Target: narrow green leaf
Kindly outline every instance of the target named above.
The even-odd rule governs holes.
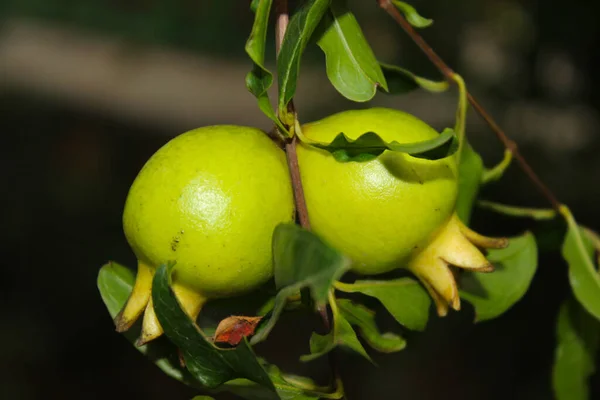
[[[387,150],[398,152],[406,153],[416,158],[435,160],[448,157],[455,153],[458,148],[458,141],[453,129],[446,128],[438,137],[429,140],[413,143],[399,143],[395,141],[389,142],[384,141],[376,132],[370,132],[364,133],[355,140],[348,138],[343,132],[338,134],[331,143],[323,143],[307,139],[299,135],[301,141],[311,146],[325,150],[331,153],[338,162],[362,162],[372,160]]]
[[[292,17],[290,21],[283,40],[277,62],[277,66],[279,85],[279,109],[280,115],[287,115],[287,106],[295,94],[299,73],[301,57],[312,35],[328,8],[331,0],[308,0]],[[292,121],[285,121],[291,125]]]
[[[165,334],[182,352],[188,370],[200,383],[209,388],[214,388],[232,379],[239,378],[246,378],[270,389],[275,390],[272,382],[264,369],[257,359],[247,341],[243,340],[235,349],[220,349],[212,344],[181,308],[175,296],[170,288],[170,278],[167,267],[163,265],[157,269],[153,280],[152,297],[156,314]]]
[[[375,320],[375,312],[359,304],[357,304],[347,299],[338,299],[337,304],[340,312],[350,324],[357,327],[360,334],[371,347],[380,352],[387,353],[396,352],[402,350],[406,347],[406,341],[400,336],[390,332],[380,333]]]
[[[251,5],[251,9],[255,12],[255,20],[249,37],[245,46],[245,51],[251,59],[253,63],[253,68],[246,76],[246,85],[248,89],[258,100],[259,107],[264,114],[278,125],[282,132],[286,132],[286,130],[277,117],[268,95],[268,90],[271,86],[273,82],[273,75],[264,65],[266,40],[269,20],[269,16],[272,4],[272,0],[254,0]]]
[[[484,168],[482,159],[478,153],[474,151],[469,142],[467,140],[462,148],[459,167],[458,188],[458,195],[456,209],[457,215],[465,225],[468,225],[470,220],[473,206],[479,192]]]
[[[524,207],[519,207],[483,200],[481,200],[476,203],[480,207],[486,209],[505,215],[513,217],[520,217],[531,218],[537,220],[546,220],[556,218],[556,212],[552,209],[544,209]]]
[[[510,238],[508,247],[489,251],[488,259],[495,267],[495,272],[487,274],[475,272],[466,272],[462,274],[460,280],[461,296],[472,304],[475,309],[475,321],[479,322],[495,318],[504,313],[520,300],[527,291],[537,268],[538,254],[535,238],[531,233],[527,232],[522,236]]]
[[[595,358],[600,342],[600,323],[583,309],[574,299],[569,299],[561,307],[558,318],[557,327],[557,344],[553,369],[553,389],[557,400],[586,400],[590,398],[588,381],[595,371]]]
[[[410,329],[421,331],[425,329],[428,319],[431,301],[429,296],[423,288],[417,281],[410,278],[399,278],[401,279],[383,281],[371,280],[360,280],[350,284],[339,282],[335,284],[335,288],[342,291],[350,293],[360,293],[377,298],[394,318],[401,324]]]
[[[402,12],[409,23],[413,26],[419,28],[425,28],[429,26],[433,23],[433,20],[422,17],[416,10],[414,7],[405,2],[396,0],[392,0],[392,3]]]
[[[387,83],[373,52],[364,35],[354,15],[348,8],[345,0],[332,0],[329,10],[324,16],[322,22],[323,32],[317,43],[326,55],[326,70],[329,80],[340,94],[353,101],[360,102],[371,100],[374,96],[378,86],[387,91]]]
[[[482,180],[482,184],[487,184],[499,180],[503,176],[505,172],[511,164],[512,158],[512,151],[505,149],[504,156],[500,163],[490,169],[485,169],[483,173]]]
[[[356,334],[348,320],[341,314],[337,306],[336,300],[331,296],[330,306],[331,306],[333,318],[332,329],[328,334],[324,335],[313,333],[310,339],[310,354],[301,356],[300,360],[305,362],[314,360],[328,353],[338,346],[349,349],[359,354],[368,360],[372,362],[372,360],[360,342]]]
[[[109,262],[101,268],[98,275],[97,284],[99,290],[103,301],[108,310],[109,314],[113,318],[118,314],[125,304],[133,288],[135,277],[132,270],[114,262]],[[176,348],[168,343],[157,341],[138,347],[134,345],[140,333],[139,323],[123,334],[128,341],[139,351],[146,356],[161,369],[164,373],[173,378],[194,387],[198,387],[198,384],[193,379],[189,372],[180,366]]]
[[[569,266],[569,280],[575,296],[585,309],[596,318],[600,320],[600,275],[593,261],[594,248],[589,236],[579,226],[566,206],[562,206],[560,211],[566,217],[568,228],[562,249],[562,253]]]
[[[388,85],[388,92],[391,94],[402,94],[410,92],[418,88],[424,89],[430,92],[437,93],[446,91],[450,86],[447,81],[434,81],[418,76],[411,72],[403,68],[389,64],[379,63]]]
[[[350,260],[336,250],[330,247],[320,238],[313,233],[293,224],[281,224],[276,227],[273,236],[274,275],[276,285],[279,291],[275,299],[275,304],[269,319],[257,333],[252,337],[252,344],[257,343],[265,339],[274,326],[286,303],[288,297],[298,293],[304,288],[309,288],[311,295],[317,308],[326,304],[329,291],[334,282],[340,278],[350,267]]]

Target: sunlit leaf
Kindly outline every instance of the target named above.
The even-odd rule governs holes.
[[[328,151],[340,162],[362,162],[372,160],[387,150],[398,152],[406,153],[416,158],[420,158],[434,160],[445,158],[450,156],[456,152],[458,148],[458,140],[453,130],[447,127],[438,137],[421,142],[411,143],[385,142],[376,132],[366,132],[360,136],[355,140],[348,138],[343,132],[338,134],[331,143],[324,143],[311,140],[300,136],[301,140],[308,145]]]
[[[527,291],[537,269],[538,255],[535,237],[528,232],[521,236],[510,238],[508,247],[501,249],[489,250],[488,259],[495,267],[494,272],[486,274],[475,272],[464,272],[460,279],[461,296],[472,304],[475,310],[475,320],[479,322],[495,318],[504,313],[520,300]]]
[[[259,362],[245,339],[235,349],[221,349],[212,344],[189,317],[181,308],[174,294],[170,288],[170,278],[168,269],[165,265],[158,267],[153,281],[152,298],[156,314],[165,334],[181,351],[187,368],[194,377],[205,386],[209,388],[214,388],[232,379],[243,378],[253,381],[273,390],[275,390],[272,383],[263,367]]]
[[[409,71],[400,67],[388,64],[380,63],[384,76],[388,85],[388,92],[391,94],[400,94],[407,93],[416,89],[421,88],[431,92],[437,93],[445,91],[449,88],[449,84],[446,80],[440,81],[435,81],[420,77]]]
[[[350,293],[360,293],[377,298],[397,321],[401,324],[410,329],[417,330],[423,330],[427,323],[431,301],[429,295],[417,281],[409,278],[401,278],[393,280],[358,280],[351,284],[338,282],[335,286],[338,290]]]
[[[273,236],[274,273],[275,282],[279,291],[276,297],[274,307],[269,319],[252,339],[252,343],[257,343],[265,339],[274,326],[286,303],[287,298],[298,293],[304,288],[308,288],[316,307],[325,306],[328,294],[333,282],[340,278],[350,267],[350,260],[336,250],[328,246],[323,240],[313,233],[293,224],[281,224],[276,227]]]
[[[416,10],[413,6],[405,2],[396,0],[392,0],[392,4],[393,4],[402,12],[409,23],[413,26],[419,28],[425,28],[429,26],[433,23],[433,20],[422,17]]]
[[[371,347],[380,352],[389,353],[396,352],[402,350],[406,347],[406,342],[403,338],[396,334],[388,332],[381,334],[377,326],[375,319],[375,312],[362,305],[353,302],[347,299],[338,299],[337,304],[341,314],[353,326],[357,328],[360,335]]]
[[[308,0],[302,6],[291,18],[283,40],[277,62],[277,66],[279,85],[279,107],[280,115],[285,115],[287,112],[287,106],[295,94],[299,74],[301,57],[312,35],[328,8],[331,0]],[[294,121],[285,121],[290,125]]]
[[[246,76],[246,85],[248,89],[258,100],[259,107],[263,113],[273,121],[277,123],[281,130],[285,133],[285,129],[277,117],[268,95],[268,90],[271,86],[273,82],[273,75],[264,65],[266,40],[269,20],[269,16],[272,4],[272,0],[254,0],[251,5],[251,9],[255,10],[255,20],[249,37],[246,43],[245,50],[253,63],[253,68]]]
[[[480,156],[471,146],[467,140],[462,147],[460,159],[458,183],[458,195],[456,207],[457,214],[463,223],[468,226],[471,216],[471,212],[480,189],[482,177],[484,169],[483,162]]]
[[[337,306],[338,305],[334,298],[330,303],[332,310],[333,318],[332,329],[328,334],[324,335],[313,333],[310,339],[310,354],[301,356],[301,361],[310,361],[318,358],[328,353],[338,346],[351,350],[359,354],[368,360],[372,362],[370,357],[360,342],[356,334],[348,320],[344,317]]]
[[[387,85],[382,71],[369,44],[365,38],[359,25],[354,15],[348,8],[345,0],[332,0],[329,11],[325,13],[322,23],[323,31],[317,43],[326,55],[326,71],[329,79],[338,92],[350,100],[358,102],[364,102],[373,98],[378,86],[387,91]]]
[[[600,341],[600,323],[583,309],[579,303],[573,299],[569,299],[561,307],[558,318],[557,329],[557,344],[553,369],[553,389],[557,400],[586,400],[590,399],[588,379],[595,373],[595,359]]]
[[[594,249],[592,241],[578,225],[568,209],[563,206],[560,212],[566,217],[568,228],[562,249],[562,253],[569,266],[569,280],[575,296],[585,309],[596,318],[600,320],[600,275],[593,259]]]

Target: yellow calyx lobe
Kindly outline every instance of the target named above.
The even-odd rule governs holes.
[[[130,328],[143,313],[142,324],[142,329],[139,337],[136,342],[136,346],[141,346],[159,337],[163,334],[163,330],[159,322],[155,312],[151,295],[151,288],[155,270],[142,262],[138,262],[138,271],[133,289],[123,309],[115,318],[115,323],[117,332],[125,332]],[[189,289],[176,282],[172,286],[173,291],[182,308],[191,319],[196,320],[207,299],[199,293]]]
[[[479,248],[486,249],[495,249],[507,247],[509,241],[505,238],[491,238],[480,235],[463,224],[455,212],[448,221],[438,232],[431,242],[408,262],[407,268],[420,279],[436,304],[438,315],[446,316],[449,306],[456,310],[460,310],[460,299],[454,274],[450,267],[455,267],[480,272],[492,272],[494,267],[481,252]]]

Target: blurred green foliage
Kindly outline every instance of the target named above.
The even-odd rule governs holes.
[[[194,50],[226,54],[229,46],[237,46],[244,41],[250,29],[247,18],[249,2],[241,1],[206,0],[133,0],[127,1],[107,0],[0,0],[0,14],[2,18],[21,17],[41,19],[87,30],[95,31],[135,42],[156,44]],[[223,29],[223,21],[229,23],[227,29]]]

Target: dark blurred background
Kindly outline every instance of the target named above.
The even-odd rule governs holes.
[[[95,286],[98,268],[109,259],[133,266],[135,261],[122,233],[121,214],[128,187],[147,158],[171,137],[201,125],[222,123],[254,125],[268,130],[269,124],[244,86],[244,77],[250,66],[243,49],[252,21],[247,0],[0,0],[0,153],[1,179],[0,216],[3,268],[0,283],[0,399],[190,399],[195,392],[161,373],[116,332]],[[600,230],[600,113],[600,61],[599,2],[573,0],[569,2],[533,0],[415,0],[413,4],[436,23],[422,33],[439,54],[465,77],[472,91],[519,145],[525,156],[562,201],[568,204],[581,222]],[[470,306],[442,320],[434,318],[425,334],[407,333],[409,348],[395,355],[374,355],[378,368],[352,356],[344,356],[342,363],[349,399],[552,399],[550,380],[556,311],[568,292],[566,269],[557,252],[544,252],[530,293],[516,306],[499,319],[473,326]],[[313,45],[303,65],[296,102],[303,122],[346,108],[379,105],[406,109],[440,129],[454,123],[455,92],[439,95],[417,92],[401,97],[378,95],[370,105],[347,102],[327,83],[322,54]],[[439,75],[385,13],[372,1],[352,0],[351,4],[379,59],[400,64],[434,79]],[[262,355],[324,380],[328,369],[320,363],[297,365],[295,357],[307,351],[309,325],[299,328],[292,318],[283,318],[270,345],[258,348]],[[483,197],[513,204],[547,206],[515,165],[502,181],[486,188]],[[471,112],[468,136],[490,166],[501,158],[503,149],[478,116]],[[532,227],[527,221],[512,222],[477,210],[473,224],[483,233],[512,235]],[[593,378],[594,395],[600,395],[597,378]]]

